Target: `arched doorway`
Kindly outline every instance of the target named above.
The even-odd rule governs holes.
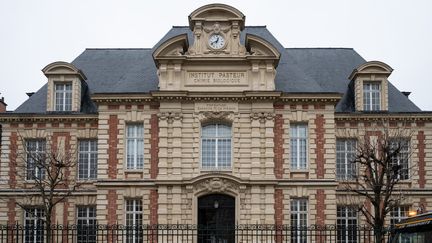
[[[234,229],[235,225],[235,198],[228,195],[220,194],[210,194],[198,198],[198,243],[234,243],[235,239],[235,233]]]

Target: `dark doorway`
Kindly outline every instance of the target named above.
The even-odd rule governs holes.
[[[235,239],[235,233],[234,229],[235,225],[235,198],[227,195],[219,194],[212,194],[204,196],[198,198],[198,243],[234,243]]]

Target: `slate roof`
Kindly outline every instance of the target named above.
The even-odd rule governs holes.
[[[262,37],[271,43],[281,54],[280,60],[275,81],[277,90],[289,93],[340,93],[344,96],[336,108],[336,112],[354,112],[354,99],[348,77],[353,70],[365,61],[353,48],[284,48],[268,30],[265,26],[249,26],[241,33],[240,40],[244,43],[245,35],[249,33]],[[142,48],[132,49],[87,49],[71,63],[81,70],[87,77],[86,83],[89,88],[85,87],[82,105],[80,113],[92,113],[97,112],[95,105],[90,101],[90,95],[98,93],[146,93],[158,89],[157,71],[152,56],[154,49],[169,38],[186,33],[188,36],[189,44],[192,45],[193,41],[192,31],[186,26],[175,26],[151,49]],[[389,82],[389,112],[420,112],[421,110]],[[46,113],[46,95],[47,89],[46,84],[13,112],[16,113]]]

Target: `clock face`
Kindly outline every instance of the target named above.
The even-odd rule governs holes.
[[[211,48],[216,49],[221,49],[225,44],[225,40],[223,36],[218,34],[213,34],[215,35],[211,35],[209,39],[209,44]]]

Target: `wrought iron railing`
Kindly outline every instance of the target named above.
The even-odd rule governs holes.
[[[373,229],[364,226],[360,226],[345,228],[339,228],[333,225],[301,227],[293,227],[285,225],[242,225],[218,227],[181,224],[175,224],[171,225],[141,225],[137,226],[107,225],[86,226],[70,225],[66,226],[60,225],[54,225],[49,228],[41,227],[14,225],[4,225],[0,226],[0,243],[98,243],[102,242],[115,243],[136,243],[140,242],[157,243],[260,243],[331,243],[365,243],[374,242],[374,233]],[[389,234],[386,232],[385,237],[388,241]],[[48,238],[52,239],[48,242]]]

